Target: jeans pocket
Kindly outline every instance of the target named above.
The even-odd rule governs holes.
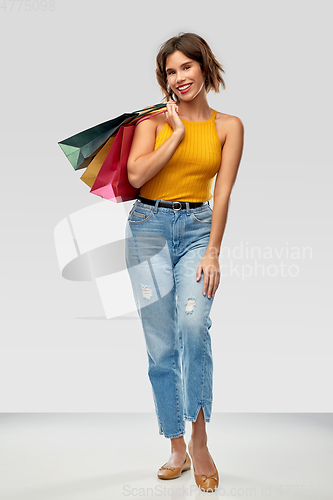
[[[212,210],[208,205],[206,206],[205,206],[203,210],[198,211],[194,212],[191,212],[191,216],[193,220],[199,223],[204,224],[211,224],[212,218]]]
[[[151,209],[144,208],[140,207],[136,207],[130,211],[128,218],[128,223],[131,224],[141,224],[147,221],[151,218],[153,214],[153,210]]]

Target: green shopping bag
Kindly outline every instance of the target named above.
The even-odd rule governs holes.
[[[75,170],[86,168],[112,135],[116,133],[119,130],[120,126],[131,122],[135,117],[140,116],[140,117],[150,113],[152,111],[165,107],[165,103],[160,103],[150,107],[129,113],[125,113],[117,117],[85,130],[59,142],[58,143],[61,148]]]

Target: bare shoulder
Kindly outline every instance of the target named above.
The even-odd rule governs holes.
[[[155,137],[158,137],[157,136],[162,129],[166,123],[166,120],[165,113],[163,112],[149,118],[150,119],[143,120],[139,123],[137,127],[144,128],[142,129],[150,130],[154,129],[155,133]],[[149,106],[144,109],[151,107]],[[158,110],[161,111],[163,110]]]
[[[233,128],[244,128],[242,122],[240,118],[236,116],[223,113],[217,111],[215,121],[216,121],[216,125],[222,128],[222,127]]]
[[[215,119],[216,127],[218,135],[219,135],[222,147],[226,141],[227,135],[231,133],[236,134],[244,134],[244,127],[242,122],[240,118],[236,116],[223,113],[217,111]]]

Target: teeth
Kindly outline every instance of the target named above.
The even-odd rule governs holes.
[[[190,86],[192,84],[188,84],[188,85],[182,87],[178,87],[178,90],[184,90]]]

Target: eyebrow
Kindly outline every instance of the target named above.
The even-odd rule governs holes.
[[[185,62],[180,66],[184,66],[192,63],[192,61],[187,61]],[[174,69],[172,68],[166,68],[166,72],[169,72],[167,71]]]

